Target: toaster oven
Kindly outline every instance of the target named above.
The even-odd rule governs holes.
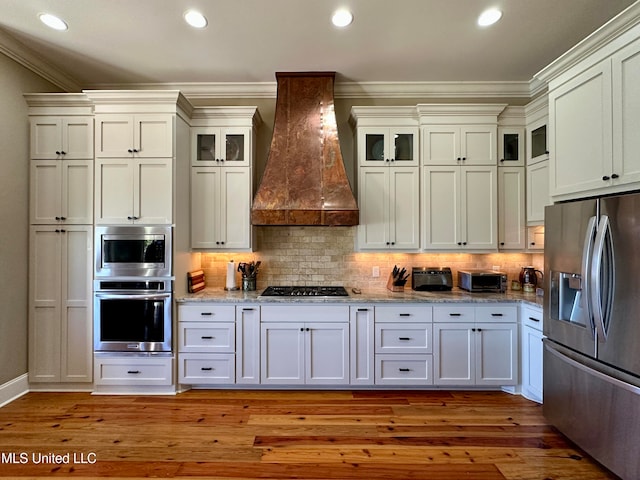
[[[472,292],[485,292],[502,293],[506,292],[507,284],[507,275],[501,271],[479,270],[470,270],[458,271],[458,284],[459,288]]]

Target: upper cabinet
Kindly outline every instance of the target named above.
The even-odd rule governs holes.
[[[462,126],[452,125],[429,125],[422,127],[423,163],[427,165],[497,165],[497,127],[495,122],[491,125],[466,125]]]
[[[405,127],[398,126],[390,128],[380,127],[359,127],[357,140],[358,148],[358,160],[360,166],[418,166],[418,127]]]
[[[191,162],[192,166],[252,166],[253,140],[254,131],[251,127],[192,127],[192,151]]]
[[[54,116],[46,115],[35,115],[30,118],[31,127],[30,132],[30,155],[32,159],[65,159],[69,160],[88,159],[93,159],[93,117],[82,115],[60,115]]]
[[[550,155],[550,194],[555,201],[589,196],[616,193],[638,189],[640,185],[640,139],[636,133],[640,124],[640,83],[636,80],[640,74],[640,27],[637,15],[614,19],[562,57],[539,73],[537,77],[549,83],[549,124],[546,132]]]
[[[96,114],[96,158],[157,158],[173,156],[173,114],[110,114]]]
[[[256,132],[262,120],[256,107],[198,107],[192,112],[191,143],[191,249],[250,251],[254,245],[254,229],[251,224],[250,215],[253,193],[253,185]]]
[[[185,124],[191,106],[178,91],[86,91],[87,95],[95,105],[95,224],[172,224],[174,220],[173,212],[176,201],[174,186],[176,182],[176,152],[184,149],[180,146],[188,142]]]

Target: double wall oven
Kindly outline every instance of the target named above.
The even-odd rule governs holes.
[[[172,352],[172,230],[171,226],[129,226],[100,226],[95,228],[94,330],[94,352]]]

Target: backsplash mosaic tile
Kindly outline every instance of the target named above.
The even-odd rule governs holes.
[[[406,268],[430,266],[449,266],[454,274],[454,284],[458,284],[456,271],[471,268],[491,269],[495,266],[507,273],[510,281],[518,278],[522,266],[531,265],[543,270],[543,253],[501,253],[479,254],[457,253],[366,253],[354,251],[356,227],[305,227],[287,226],[283,227],[259,227],[257,231],[258,251],[251,253],[203,253],[201,259],[202,268],[205,272],[208,287],[223,287],[225,283],[227,263],[231,260],[239,262],[262,261],[257,280],[257,290],[263,289],[270,285],[339,285],[362,288],[384,288],[389,275],[395,265]],[[379,267],[380,277],[372,277],[373,267]]]

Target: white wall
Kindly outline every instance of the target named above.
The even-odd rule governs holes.
[[[28,152],[29,146],[28,109],[23,97],[23,93],[46,92],[56,92],[61,90],[4,55],[0,53],[0,385],[27,373],[28,277],[28,215],[29,175]]]

